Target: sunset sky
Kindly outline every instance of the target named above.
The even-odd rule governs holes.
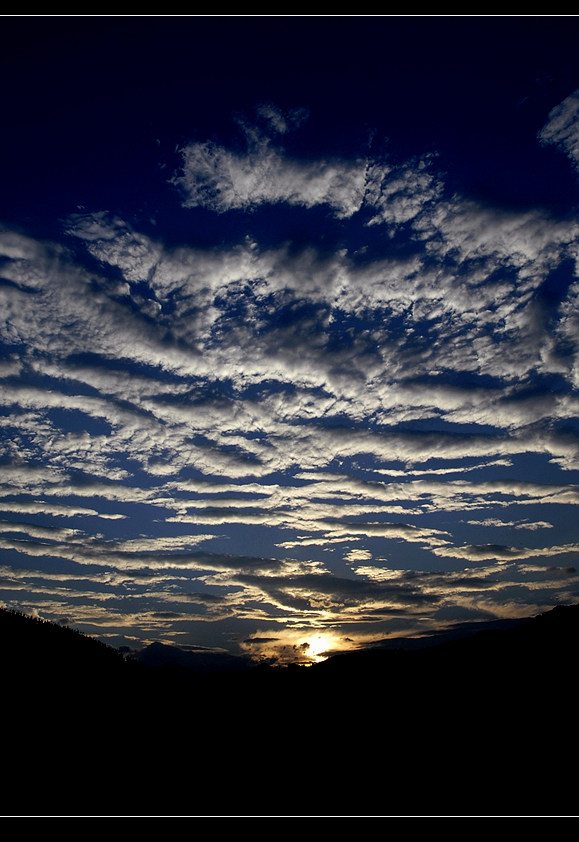
[[[2,27],[3,126],[0,130],[0,605],[71,625],[114,645],[139,648],[156,640],[186,648],[309,663],[327,650],[338,651],[482,620],[524,617],[579,600],[579,85],[577,17],[256,17],[4,17]]]

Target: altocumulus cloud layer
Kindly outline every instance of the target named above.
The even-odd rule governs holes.
[[[443,164],[432,150],[397,160],[368,150],[356,156],[303,154],[296,141],[310,118],[307,108],[257,104],[254,114],[237,116],[237,143],[210,138],[183,141],[167,179],[176,206],[221,220],[247,220],[247,232],[216,245],[178,244],[108,207],[77,208],[61,221],[61,236],[43,238],[7,224],[1,229],[2,463],[0,534],[3,603],[68,621],[106,639],[138,645],[155,639],[272,657],[312,658],[320,651],[435,629],[449,622],[528,615],[555,603],[577,601],[579,536],[573,526],[579,501],[578,390],[579,287],[577,217],[539,207],[503,208],[449,188]],[[579,119],[577,90],[547,113],[536,145],[567,156],[570,179],[577,177]],[[330,232],[331,237],[259,238],[260,215],[287,213],[303,227]]]

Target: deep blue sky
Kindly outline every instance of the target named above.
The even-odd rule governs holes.
[[[1,599],[7,606],[68,623],[110,642],[138,647],[154,640],[280,659],[311,659],[320,651],[369,644],[390,636],[425,633],[458,622],[524,616],[577,600],[578,398],[579,79],[576,17],[86,17],[2,17],[3,126],[0,133],[1,461],[0,487]]]

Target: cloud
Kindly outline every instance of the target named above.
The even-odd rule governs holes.
[[[466,521],[471,525],[479,526],[513,528],[521,530],[526,529],[526,530],[535,531],[540,529],[553,528],[553,524],[545,521],[531,522],[527,520],[515,521],[504,521],[498,518],[486,518],[483,520],[472,520]]]
[[[331,533],[350,535],[363,535],[367,537],[377,537],[417,542],[434,546],[441,544],[446,544],[449,533],[440,530],[424,528],[402,523],[375,522],[353,521],[349,520],[342,523],[336,520],[330,520],[325,522]]]
[[[93,509],[86,508],[41,501],[24,501],[5,502],[0,502],[0,511],[12,512],[24,514],[43,514],[57,517],[60,516],[72,517],[85,516],[93,516],[111,519],[122,518],[124,515],[117,515],[103,514]]]
[[[246,145],[242,151],[229,149],[212,142],[200,142],[187,144],[181,149],[182,171],[173,177],[172,183],[180,189],[184,208],[203,207],[221,213],[235,209],[250,210],[264,204],[285,203],[309,208],[324,204],[339,218],[349,218],[360,209],[364,196],[366,165],[364,160],[325,159],[310,161],[288,156],[283,149],[273,145],[270,137],[259,129],[243,122]],[[261,108],[261,116],[267,116],[267,130],[286,133],[294,119],[285,117],[280,111],[269,106]]]
[[[251,235],[229,244],[200,247],[193,236],[177,245],[131,218],[101,210],[69,216],[61,243],[2,229],[1,338],[7,353],[1,369],[1,545],[6,559],[40,569],[26,572],[30,588],[65,614],[65,581],[40,576],[47,557],[63,577],[73,568],[94,603],[93,622],[114,625],[127,608],[127,634],[144,606],[148,633],[173,634],[167,617],[194,615],[194,623],[221,623],[229,636],[236,622],[274,631],[288,623],[327,630],[346,624],[356,636],[390,633],[404,611],[414,630],[438,622],[437,611],[455,603],[468,614],[498,612],[507,589],[512,612],[572,591],[574,578],[545,572],[554,559],[577,551],[573,542],[534,546],[547,530],[558,535],[579,502],[577,416],[579,296],[577,222],[533,207],[507,211],[449,190],[432,154],[397,161],[364,155],[342,160],[298,154],[292,137],[306,115],[264,105],[253,122],[240,118],[243,145],[196,142],[182,147],[182,169],[175,180],[186,206],[226,213],[277,204],[305,211],[318,206],[340,245],[334,249],[294,243],[288,230],[260,242],[253,216],[245,216]],[[403,566],[448,566],[441,578],[404,577]],[[526,548],[506,543],[504,529],[527,531]],[[543,138],[555,143],[561,114]],[[475,562],[477,575],[456,572]],[[475,600],[485,590],[484,610]]]
[[[218,254],[191,248],[171,252],[150,241],[142,271],[130,245],[119,247],[119,238],[106,235],[85,240],[92,254],[122,270],[131,284],[147,278],[152,300],[159,306],[157,351],[136,346],[132,358],[186,376],[232,378],[239,388],[266,380],[290,383],[309,389],[326,389],[325,401],[349,400],[348,412],[356,402],[362,416],[370,412],[399,421],[442,410],[449,414],[453,388],[456,421],[474,398],[493,413],[493,391],[462,390],[463,406],[456,386],[438,384],[429,391],[430,402],[437,393],[445,403],[425,403],[425,391],[410,381],[465,371],[514,383],[538,371],[576,378],[573,358],[565,350],[573,341],[575,284],[571,283],[552,315],[551,330],[541,320],[542,290],[552,271],[570,256],[578,227],[531,213],[501,216],[455,200],[452,206],[440,201],[437,212],[424,212],[417,233],[428,251],[421,257],[360,262],[343,250],[327,257],[310,248],[297,254],[285,247],[263,250],[250,243]],[[346,343],[341,325],[351,323]],[[136,251],[143,249],[143,237],[137,237]],[[82,221],[74,234],[84,238]],[[495,396],[502,401],[505,395],[495,388]],[[432,344],[424,345],[424,336],[431,336]],[[454,268],[444,264],[452,258]]]
[[[264,204],[285,204],[311,208],[325,205],[337,219],[348,219],[364,208],[367,212],[367,225],[387,224],[395,227],[404,225],[419,216],[426,206],[440,198],[443,188],[442,178],[431,170],[435,157],[433,154],[394,164],[363,155],[353,160],[342,158],[309,158],[288,154],[285,149],[275,143],[274,136],[294,131],[306,117],[303,111],[295,111],[285,115],[271,104],[257,109],[262,125],[238,118],[245,142],[243,149],[228,148],[211,141],[188,143],[181,149],[182,169],[170,180],[181,192],[183,206],[189,208],[201,207],[221,213],[233,210],[250,211]]]
[[[486,561],[490,560],[497,561],[507,561],[545,557],[549,558],[563,554],[576,555],[579,550],[579,543],[572,543],[564,545],[558,545],[539,548],[520,547],[504,545],[475,545],[460,547],[437,547],[432,551],[438,555],[465,559],[471,561]]]
[[[576,169],[579,169],[579,89],[568,96],[565,100],[550,111],[548,121],[538,134],[539,139],[542,143],[556,146],[570,158]]]
[[[369,566],[368,554],[350,559],[355,575],[354,579],[334,575],[322,565],[310,562],[188,551],[189,536],[111,542],[61,534],[69,539],[66,543],[45,545],[45,534],[30,528],[27,541],[1,540],[4,551],[14,546],[33,559],[40,559],[39,569],[5,567],[2,572],[7,578],[4,587],[19,594],[25,584],[45,615],[63,615],[66,595],[72,587],[81,601],[71,603],[71,623],[115,629],[117,634],[146,642],[156,639],[179,642],[180,621],[197,624],[215,623],[240,622],[257,623],[271,632],[254,636],[270,638],[269,655],[283,660],[284,627],[304,635],[325,632],[335,640],[348,632],[353,646],[398,633],[423,633],[436,630],[443,621],[445,606],[463,606],[456,616],[491,617],[510,610],[504,606],[504,592],[518,593],[518,616],[524,616],[528,608],[564,582],[572,589],[577,573],[547,567],[519,569],[520,562],[548,556],[548,551],[494,546],[463,548],[462,557],[477,564],[476,576],[465,571],[439,572],[396,570],[383,564]],[[45,554],[63,557],[75,565],[60,573],[45,573]],[[257,656],[264,655],[262,641],[255,640],[243,648]],[[554,548],[554,553],[577,553],[576,544]]]
[[[12,532],[24,534],[34,538],[53,540],[64,540],[69,539],[81,534],[80,530],[76,529],[53,527],[43,527],[28,523],[20,523],[9,521],[0,521],[0,532]],[[32,511],[29,509],[23,511]]]
[[[441,176],[432,171],[435,156],[430,155],[396,164],[383,163],[378,161],[369,163],[366,182],[365,205],[370,210],[369,225],[386,224],[395,228],[413,221],[421,215],[427,207],[441,198],[443,193],[443,181]]]
[[[357,549],[352,549],[345,557],[346,560],[352,562],[357,562],[368,561],[372,558],[372,554],[367,550]]]

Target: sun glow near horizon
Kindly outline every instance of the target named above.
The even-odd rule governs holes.
[[[335,635],[325,632],[319,632],[305,639],[302,644],[304,647],[306,656],[311,660],[311,663],[318,663],[325,660],[339,648],[338,639]]]
[[[289,629],[279,629],[274,633],[261,631],[245,641],[243,645],[245,652],[255,659],[273,662],[280,666],[286,666],[291,664],[307,666],[322,662],[332,655],[350,648],[354,648],[355,644],[337,633],[330,631],[303,630]]]

